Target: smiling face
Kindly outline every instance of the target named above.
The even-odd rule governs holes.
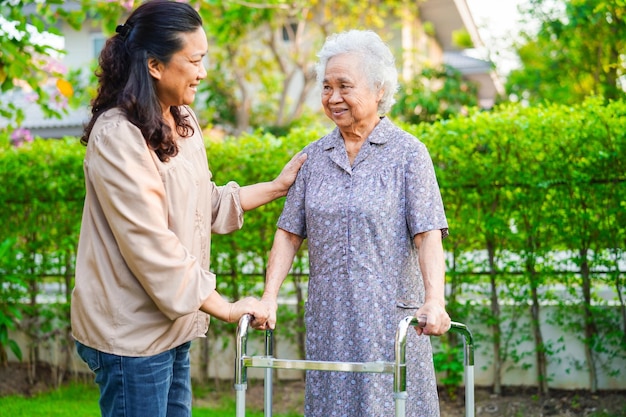
[[[322,105],[327,116],[334,121],[341,131],[352,132],[374,125],[379,121],[378,104],[382,96],[382,90],[378,91],[373,90],[365,74],[362,69],[361,58],[353,54],[340,54],[329,59],[326,66],[324,78],[322,84]]]
[[[173,55],[168,63],[163,63],[153,58],[148,61],[150,73],[155,80],[157,95],[165,112],[172,106],[187,105],[193,103],[199,82],[206,77],[207,73],[202,61],[208,50],[206,34],[200,26],[195,32],[180,33],[184,47]]]

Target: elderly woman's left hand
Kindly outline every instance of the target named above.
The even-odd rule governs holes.
[[[445,309],[445,307],[442,303],[434,301],[427,301],[423,306],[416,311],[415,315],[421,323],[425,319],[425,326],[415,326],[418,335],[441,336],[449,330],[451,326],[451,319]]]

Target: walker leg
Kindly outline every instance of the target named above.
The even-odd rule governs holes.
[[[404,417],[404,406],[406,399],[400,398],[400,394],[406,394],[406,342],[407,330],[409,326],[419,326],[423,327],[425,323],[412,316],[408,316],[400,321],[396,332],[395,349],[394,395],[396,403],[396,417]],[[450,330],[458,333],[463,336],[464,353],[465,398],[466,412],[466,417],[475,417],[474,388],[474,343],[473,336],[465,324],[452,321]]]
[[[406,401],[408,397],[408,393],[406,391],[404,392],[398,392],[394,393],[395,409],[395,417],[405,417],[406,415]]]
[[[272,368],[265,368],[264,391],[264,417],[272,417],[273,411],[272,394],[273,384],[272,382],[273,372]],[[273,357],[273,334],[272,330],[267,330],[265,337],[265,353],[267,357]]]
[[[466,413],[466,417],[475,417],[474,382],[474,341],[473,336],[469,329],[462,323],[452,322],[451,330],[456,332],[463,336],[464,358],[465,399]]]
[[[246,393],[246,384],[235,384],[236,398],[236,417],[245,417],[245,406],[246,397],[245,399]]]
[[[463,336],[464,358],[465,399],[466,417],[474,417],[475,413],[474,390],[474,340],[472,334],[465,324],[452,321],[450,330],[458,333]]]
[[[406,401],[408,397],[407,386],[406,381],[407,377],[406,360],[406,341],[408,329],[412,322],[413,317],[409,316],[400,321],[397,328],[394,349],[395,362],[394,369],[394,389],[395,417],[405,417],[406,413]]]
[[[272,417],[272,368],[265,368],[264,395],[264,417]]]
[[[247,383],[247,376],[244,364],[243,359],[247,352],[247,335],[250,318],[249,314],[241,317],[237,331],[236,348],[235,375],[235,379],[234,388],[236,392],[236,417],[245,417],[245,406]]]
[[[467,365],[465,368],[465,391],[466,413],[466,417],[474,417],[475,410],[474,387],[474,365]]]

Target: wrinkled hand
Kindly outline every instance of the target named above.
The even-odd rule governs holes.
[[[300,152],[293,156],[289,162],[284,166],[281,172],[274,181],[279,187],[286,194],[292,184],[295,180],[299,170],[307,158],[307,154]]]
[[[274,329],[276,324],[277,309],[278,307],[276,299],[262,298],[261,301],[268,309],[269,313],[268,317],[264,320],[258,319],[255,316],[253,320],[250,324],[254,329],[263,330]]]
[[[256,321],[266,323],[270,315],[270,310],[267,304],[253,297],[245,297],[231,304],[231,305],[228,317],[228,322],[237,322],[243,315],[248,314],[253,315],[253,321]]]
[[[451,326],[451,319],[446,311],[444,306],[437,302],[431,301],[425,303],[422,307],[417,310],[415,315],[421,323],[425,317],[426,321],[425,326],[415,326],[418,335],[441,336],[449,330]]]

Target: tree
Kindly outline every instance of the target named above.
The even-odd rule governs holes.
[[[99,16],[105,29],[111,32],[122,13],[133,7],[133,1],[120,0],[111,2],[50,0],[45,2],[39,1],[0,1],[0,71],[0,92],[5,93],[18,90],[37,103],[47,117],[59,117],[65,112],[68,102],[74,95],[75,87],[70,76],[61,64],[60,59],[64,52],[60,47],[52,45],[44,40],[51,35],[61,35],[60,25],[64,22],[78,31],[87,18]],[[23,109],[7,99],[0,102],[0,116],[8,119],[10,123],[20,124],[24,117]]]
[[[198,113],[202,119],[224,127],[230,133],[238,134],[261,126],[272,131],[283,131],[291,127],[306,114],[308,100],[316,110],[320,101],[310,97],[315,81],[315,55],[328,35],[348,29],[374,29],[394,48],[399,47],[399,39],[393,39],[401,27],[416,28],[417,10],[416,4],[409,5],[403,0],[339,0],[335,1],[275,0],[248,1],[244,0],[188,0],[202,15],[210,46],[207,79],[196,101]],[[59,33],[60,24],[65,22],[77,31],[88,19],[95,20],[109,36],[128,12],[140,4],[139,0],[123,0],[109,1],[79,0],[68,2],[54,0],[46,2],[0,2],[0,9],[8,20],[20,22],[19,43],[2,41],[0,53],[0,78],[4,92],[23,84],[35,91],[38,102],[50,116],[60,115],[66,102],[73,106],[86,105],[95,93],[94,67],[52,72],[45,72],[39,60],[63,52],[35,42],[27,28],[31,26],[42,32]],[[429,103],[426,118],[433,120],[437,111],[456,114],[458,105],[468,104],[468,98],[450,98],[448,92],[450,86],[465,94],[467,85],[446,69],[429,76],[441,81],[450,76],[450,82],[445,81],[443,91],[428,96],[438,101],[442,93],[448,96],[435,106]],[[13,117],[18,124],[24,116],[14,105],[0,105],[1,115]],[[416,29],[413,37],[431,36]],[[456,38],[465,39],[467,34],[457,33]],[[406,51],[401,55],[398,49],[395,56],[406,58]],[[420,67],[420,62],[411,62],[411,66]],[[374,8],[377,13],[367,13]]]
[[[59,107],[53,104],[72,92],[63,81],[59,81],[57,89],[46,88],[53,79],[63,80],[61,70],[55,63],[53,56],[61,54],[60,50],[43,42],[42,38],[44,33],[58,34],[58,30],[54,27],[53,22],[55,16],[60,16],[62,11],[57,14],[58,6],[63,2],[56,0],[46,2],[0,2],[0,13],[3,17],[0,31],[2,42],[0,42],[0,91],[4,93],[19,88],[33,94],[29,98],[35,100],[42,108],[46,115],[54,115],[59,113]],[[12,102],[4,99],[0,105],[0,116],[19,123],[24,117],[23,111]],[[64,18],[69,18],[69,15],[62,14]]]
[[[448,119],[454,115],[467,114],[469,108],[477,106],[478,102],[478,87],[473,83],[464,79],[459,71],[449,66],[445,65],[439,68],[426,67],[422,69],[421,74],[410,81],[401,83],[400,89],[397,98],[397,102],[392,109],[391,115],[396,116],[409,123],[415,124],[425,122],[431,123],[440,120]]]
[[[626,97],[626,85],[624,81],[626,74],[626,61],[622,53],[626,47],[626,0],[530,0],[524,13],[541,23],[536,33],[522,33],[524,41],[516,47],[522,63],[522,69],[511,71],[506,84],[507,93],[515,95],[518,99],[530,102],[549,101],[566,104],[580,103],[585,97],[594,95],[609,99],[617,99]]]
[[[251,127],[268,126],[289,126],[305,112],[307,98],[315,82],[314,64],[315,54],[329,34],[351,28],[363,28],[380,29],[383,37],[390,35],[385,26],[394,15],[397,22],[405,3],[401,0],[386,1],[344,0],[331,2],[298,0],[292,1],[277,0],[255,1],[232,0],[228,1],[200,0],[191,3],[197,7],[205,22],[205,28],[213,45],[209,55],[214,62],[210,76],[219,88],[215,89],[207,82],[208,96],[207,107],[218,123],[235,119],[235,133],[246,131]],[[375,8],[377,13],[365,13],[369,8]]]

